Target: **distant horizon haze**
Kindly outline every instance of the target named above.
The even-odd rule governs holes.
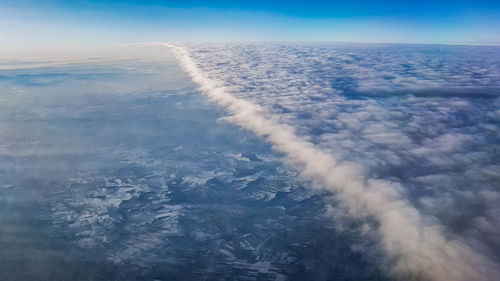
[[[500,45],[500,1],[421,1],[417,2],[402,1],[357,1],[346,3],[339,1],[184,1],[76,1],[37,1],[23,0],[19,1],[1,0],[0,5],[0,58],[22,57],[52,53],[56,55],[95,49],[109,45],[136,42],[265,42],[273,41],[288,42],[346,42],[481,45]]]

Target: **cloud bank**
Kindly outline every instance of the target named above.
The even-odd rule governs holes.
[[[483,63],[489,57],[483,54],[497,49],[473,50],[468,49],[438,50],[397,48],[373,46],[366,49],[349,46],[335,46],[228,45],[188,46],[189,50],[169,44],[158,44],[174,51],[184,69],[199,86],[202,92],[230,112],[229,120],[264,137],[276,150],[285,154],[287,162],[320,187],[332,191],[350,216],[365,222],[364,230],[385,254],[384,263],[393,276],[406,280],[491,280],[500,275],[497,262],[499,245],[498,194],[498,146],[500,113],[495,109],[500,103],[498,97],[484,90],[498,89],[498,59],[493,63]],[[458,54],[467,54],[476,65],[455,58]],[[472,93],[482,98],[478,101],[467,97]],[[393,91],[392,95],[377,97],[385,91]],[[443,88],[460,90],[441,92]],[[430,89],[437,89],[429,96]]]

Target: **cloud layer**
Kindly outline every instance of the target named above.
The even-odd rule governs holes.
[[[498,182],[500,167],[498,152],[500,137],[499,87],[500,61],[497,48],[467,47],[314,45],[244,44],[191,45],[183,48],[162,43],[176,53],[184,69],[207,96],[229,110],[230,115],[227,119],[266,138],[279,151],[285,154],[286,161],[319,187],[332,191],[348,214],[365,223],[361,230],[385,253],[384,264],[397,278],[421,280],[491,280],[500,275],[498,268],[500,225],[498,219],[500,196]]]

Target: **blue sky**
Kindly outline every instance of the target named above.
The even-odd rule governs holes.
[[[0,43],[4,52],[8,49],[19,50],[34,46],[41,48],[49,48],[54,45],[61,46],[77,46],[150,41],[189,42],[196,41],[325,41],[370,42],[498,44],[500,40],[500,1],[425,1],[363,1],[359,0],[341,1],[196,1],[192,0],[184,1],[103,1],[89,0],[85,1],[39,0],[0,0]]]

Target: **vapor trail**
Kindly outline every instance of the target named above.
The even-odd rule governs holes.
[[[387,260],[393,261],[389,270],[396,278],[407,280],[433,280],[437,281],[452,280],[468,281],[475,280],[492,280],[500,275],[500,271],[494,262],[474,249],[459,238],[446,238],[443,226],[437,223],[429,223],[407,199],[404,188],[400,184],[382,179],[366,178],[361,167],[353,163],[345,162],[322,150],[296,135],[292,127],[282,124],[275,118],[269,116],[261,106],[233,96],[215,81],[209,78],[199,69],[186,50],[180,47],[163,43],[159,46],[168,47],[174,51],[182,67],[199,86],[200,90],[212,100],[228,109],[231,115],[228,119],[244,128],[248,129],[265,138],[276,150],[286,154],[286,161],[299,171],[303,177],[316,182],[326,189],[335,193],[342,207],[353,217],[362,219],[370,217],[375,218],[380,225],[377,229],[370,229],[377,232],[379,246],[385,253]]]

